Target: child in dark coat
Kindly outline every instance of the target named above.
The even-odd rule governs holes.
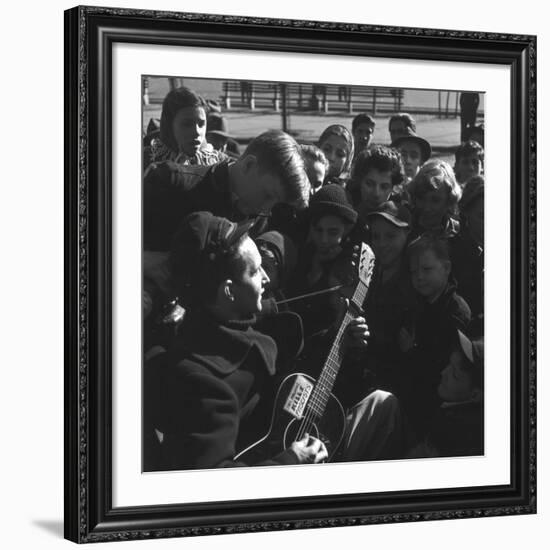
[[[454,335],[454,343],[446,366],[441,373],[441,378],[437,391],[441,403],[429,426],[426,438],[408,453],[408,457],[469,456],[483,455],[484,449],[483,396],[483,365],[484,347],[482,338],[471,340],[458,329]]]
[[[425,431],[427,422],[437,407],[436,389],[439,382],[440,374],[447,361],[452,344],[452,336],[456,329],[466,331],[471,319],[470,308],[463,298],[457,294],[456,287],[449,278],[451,267],[448,240],[430,234],[426,234],[411,243],[408,249],[409,262],[412,285],[420,297],[422,304],[421,313],[410,328],[403,327],[400,332],[400,349],[409,354],[405,384],[401,396],[410,416],[411,421],[418,434]]]

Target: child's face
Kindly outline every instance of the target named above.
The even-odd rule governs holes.
[[[405,175],[410,178],[414,178],[418,172],[422,163],[422,152],[419,144],[411,140],[405,140],[399,147],[403,163]]]
[[[415,199],[415,207],[420,225],[425,229],[436,229],[440,227],[447,213],[449,205],[449,198],[448,191],[444,186],[437,189],[429,191],[424,195]]]
[[[354,140],[354,144],[357,152],[367,149],[369,147],[374,131],[374,126],[367,122],[358,125],[353,133]]]
[[[377,260],[382,267],[388,267],[396,264],[400,259],[406,244],[408,232],[407,229],[397,227],[389,221],[380,216],[374,216],[371,224],[372,244]]]
[[[432,250],[425,250],[411,257],[410,265],[412,284],[415,290],[429,302],[433,302],[441,293],[447,284],[450,271],[450,262],[441,260],[437,258]]]
[[[331,135],[319,146],[325,155],[329,163],[328,176],[331,177],[337,177],[341,175],[349,155],[348,147],[346,141],[342,136]]]
[[[180,152],[184,152],[187,156],[192,156],[196,154],[205,139],[206,127],[206,114],[204,108],[200,107],[186,107],[177,111],[172,123],[172,132]]]
[[[310,237],[320,261],[329,261],[335,259],[342,250],[341,245],[346,233],[346,226],[344,222],[339,216],[328,215],[322,217],[310,226]]]
[[[360,182],[360,190],[361,202],[366,204],[369,209],[374,209],[378,207],[384,202],[388,200],[391,194],[393,188],[392,184],[391,171],[385,171],[382,172],[373,168],[367,172]]]
[[[322,186],[326,175],[325,165],[318,161],[309,164],[306,168],[307,175],[311,185],[311,192],[314,193],[319,190]]]
[[[471,374],[464,366],[467,360],[462,351],[454,350],[450,355],[448,364],[441,373],[441,380],[437,390],[439,396],[443,401],[450,402],[457,402],[468,401],[472,399],[475,388]]]
[[[481,175],[482,169],[482,163],[477,155],[469,155],[465,156],[461,156],[455,165],[455,172],[458,183],[464,183],[473,176],[477,176]]]

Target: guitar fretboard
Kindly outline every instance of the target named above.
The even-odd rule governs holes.
[[[348,309],[345,314],[331,348],[315,387],[309,400],[307,406],[309,414],[319,418],[323,415],[335,382],[336,378],[341,366],[344,352],[342,348],[342,341],[344,337],[346,329],[354,316]],[[360,280],[350,301],[350,306],[360,310],[365,300],[368,290],[368,286]]]

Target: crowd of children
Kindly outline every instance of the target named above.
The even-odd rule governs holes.
[[[144,252],[143,256],[144,352],[146,357],[159,346],[170,348],[180,328],[189,298],[183,287],[171,279],[174,236],[181,221],[193,212],[206,210],[235,222],[250,220],[250,233],[258,247],[269,282],[263,295],[262,312],[288,310],[300,314],[304,333],[303,356],[314,356],[319,335],[330,333],[338,323],[356,281],[355,253],[361,241],[371,245],[375,255],[375,269],[362,312],[369,328],[368,346],[356,353],[352,386],[346,389],[359,396],[376,387],[394,395],[398,406],[401,440],[393,457],[450,456],[483,454],[483,344],[484,203],[483,146],[476,141],[465,141],[456,148],[454,166],[433,156],[432,145],[417,132],[417,123],[405,112],[390,117],[388,145],[371,143],[376,121],[365,112],[356,116],[350,129],[340,123],[325,128],[316,143],[298,144],[284,132],[269,131],[253,139],[242,154],[235,143],[230,154],[226,146],[230,136],[220,113],[191,90],[181,88],[170,92],[164,102],[160,125],[144,143]]]

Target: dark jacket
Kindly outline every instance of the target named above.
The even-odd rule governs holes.
[[[437,449],[438,456],[469,456],[482,455],[484,451],[484,437],[483,406],[482,402],[469,402],[465,403],[444,403],[438,410],[430,426],[428,434],[428,442]]]
[[[368,368],[376,375],[376,380],[380,387],[395,392],[395,381],[401,377],[401,371],[406,361],[406,355],[399,349],[399,334],[402,327],[411,328],[419,317],[421,309],[421,302],[412,285],[407,263],[404,260],[401,269],[390,279],[383,282],[381,270],[376,266],[364,308],[370,335],[367,353]]]
[[[484,253],[483,248],[478,245],[470,238],[462,232],[449,241],[450,246],[452,269],[452,274],[457,283],[457,290],[466,301],[471,309],[472,315],[472,325],[470,328],[470,335],[479,336],[483,334],[484,302]]]
[[[143,241],[145,250],[166,251],[170,249],[172,238],[185,216],[195,211],[208,211],[217,216],[225,217],[231,221],[242,221],[245,217],[238,211],[229,186],[229,170],[230,162],[223,162],[210,166],[194,166],[180,165],[170,161],[151,164],[145,173],[143,193]]]
[[[457,329],[467,333],[471,318],[470,309],[462,297],[457,294],[455,284],[449,283],[440,297],[433,303],[424,302],[419,316],[414,326],[415,338],[414,348],[408,353],[406,370],[398,393],[414,427],[420,434],[427,429],[427,424],[435,412],[439,403],[437,392],[442,369],[448,364],[449,357],[452,350]]]
[[[156,362],[147,365],[144,382],[145,392],[145,423],[150,432],[152,427],[162,434],[157,457],[149,462],[149,470],[162,470],[227,467],[245,465],[233,460],[236,454],[258,439],[267,432],[275,390],[275,374],[301,347],[300,319],[290,313],[281,314],[277,319],[265,319],[263,328],[276,333],[279,344],[271,337],[260,331],[250,322],[232,322],[220,324],[206,314],[191,312],[186,318],[176,344]],[[293,451],[287,450],[262,465],[298,463]]]

